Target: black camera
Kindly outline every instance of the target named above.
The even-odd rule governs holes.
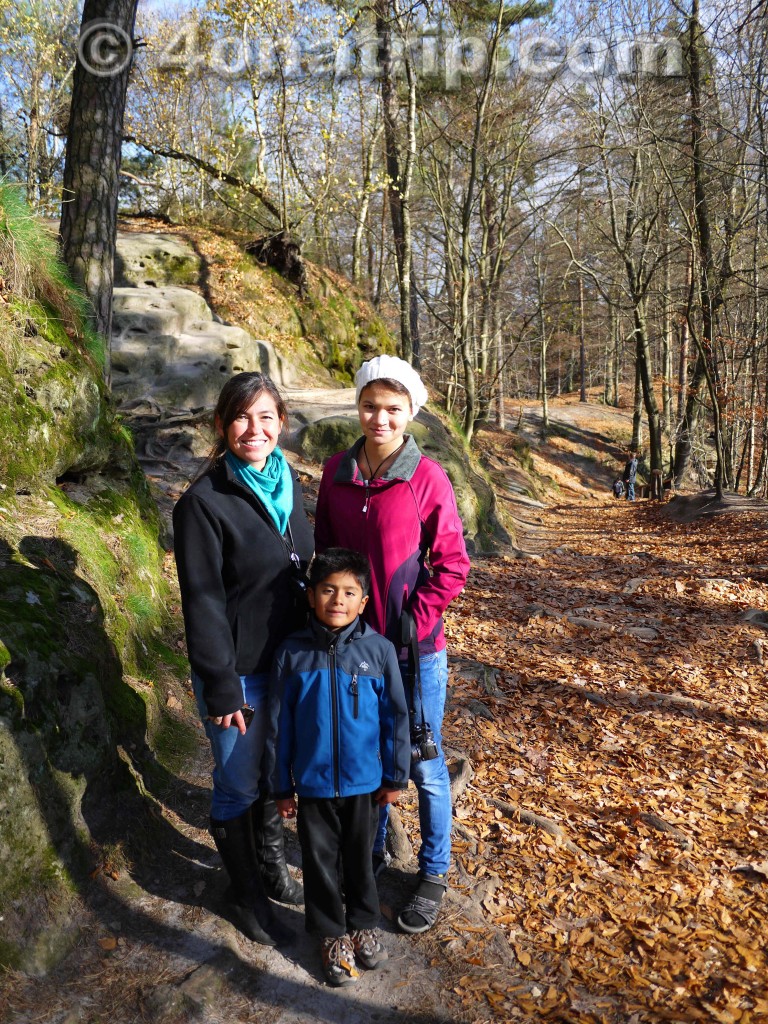
[[[431,729],[429,723],[423,722],[424,723],[412,725],[411,734],[411,757],[413,762],[433,760],[439,756],[439,751]]]

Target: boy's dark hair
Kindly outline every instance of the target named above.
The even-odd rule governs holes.
[[[309,570],[309,586],[313,588],[320,584],[331,575],[337,573],[347,573],[353,576],[361,587],[364,596],[369,593],[371,582],[371,571],[367,557],[354,550],[338,547],[328,549],[321,554],[315,555]]]

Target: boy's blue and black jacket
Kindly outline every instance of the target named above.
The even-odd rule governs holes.
[[[394,645],[358,619],[337,634],[328,630],[313,616],[308,627],[289,636],[277,650],[272,668],[270,717],[271,729],[267,756],[272,795],[278,799],[291,797],[332,798],[372,793],[382,785],[393,790],[407,788],[411,761],[408,709]]]

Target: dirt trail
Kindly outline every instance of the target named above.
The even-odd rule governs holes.
[[[42,979],[15,978],[11,994],[0,989],[0,1019],[5,1024],[99,1022],[108,1017],[115,1024],[135,1024],[146,1020],[169,1022],[292,1024],[327,1021],[337,1024],[470,1024],[449,990],[455,973],[450,957],[439,956],[439,931],[415,939],[398,933],[390,920],[415,879],[416,859],[396,861],[380,880],[382,939],[390,958],[375,971],[363,972],[355,985],[337,991],[324,984],[315,941],[305,934],[302,911],[277,905],[278,917],[294,929],[295,939],[279,951],[252,944],[217,913],[226,879],[207,829],[211,766],[209,749],[196,716],[189,688],[168,677],[166,702],[176,715],[198,730],[197,747],[174,778],[150,763],[139,779],[153,803],[153,824],[136,822],[124,844],[114,823],[88,819],[93,832],[102,843],[114,832],[118,841],[77,899],[78,945],[57,970]],[[165,427],[148,408],[142,446],[143,462],[167,523],[174,502],[193,475],[208,444],[207,427],[201,417]],[[355,413],[353,389],[285,390],[291,411],[290,432],[321,416]],[[446,897],[442,921],[483,921],[478,902],[452,891]],[[289,859],[300,878],[300,857],[294,831],[289,833]],[[318,478],[320,467],[302,463],[300,469]],[[178,443],[180,427],[187,434],[183,444]]]
[[[536,978],[516,960],[504,930],[490,926],[488,904],[495,899],[502,857],[519,870],[517,847],[507,849],[474,875],[457,863],[456,885],[448,893],[437,929],[415,939],[397,933],[388,919],[413,880],[415,860],[401,860],[381,878],[382,932],[390,960],[343,991],[324,985],[314,943],[304,932],[302,912],[278,906],[277,915],[295,930],[295,939],[280,952],[248,943],[217,911],[225,879],[207,830],[210,761],[207,743],[199,729],[196,750],[175,776],[150,763],[140,779],[153,803],[153,821],[133,821],[124,858],[119,847],[106,847],[106,856],[77,902],[79,942],[60,968],[43,979],[14,977],[0,987],[0,1019],[5,1024],[77,1024],[199,1021],[203,1024],[309,1024],[318,1020],[344,1024],[484,1024],[494,1018],[484,994],[517,989],[536,992]],[[548,633],[578,630],[602,642],[607,619],[620,617],[610,636],[648,627],[644,605],[636,608],[623,599],[608,605],[575,590],[573,599],[557,578],[572,575],[575,588],[609,571],[581,546],[600,547],[599,529],[609,536],[630,511],[611,502],[607,490],[620,443],[608,429],[589,458],[589,426],[583,423],[573,451],[572,422],[588,413],[564,405],[553,410],[554,438],[546,448],[539,440],[535,414],[525,418],[524,435],[530,444],[532,465],[551,479],[545,493],[508,458],[509,447],[520,442],[518,434],[493,435],[494,451],[488,455],[502,497],[517,520],[519,552],[476,560],[473,585],[452,611],[452,668],[457,691],[496,686],[475,657],[503,666],[507,659],[490,644],[515,652],[514,667],[521,671],[528,652],[534,654],[531,671],[541,673],[539,659],[560,649],[563,639],[553,647]],[[474,758],[474,741],[489,727],[482,700],[452,705],[453,731]],[[488,753],[475,764],[477,776],[455,822],[457,851],[472,835],[464,825],[471,808],[494,794],[498,783],[484,778]],[[348,390],[291,396],[293,409],[343,406],[353,398]],[[196,722],[189,693],[169,678],[165,700],[177,716]],[[639,553],[631,551],[626,579],[650,575]],[[517,604],[501,618],[502,594],[509,594],[513,580]],[[292,832],[289,859],[297,871],[300,856]],[[502,715],[516,684],[503,696],[495,713]],[[611,701],[602,691],[591,696],[604,709]],[[533,766],[548,759],[530,748]],[[547,807],[547,797],[534,797],[534,805]],[[478,986],[479,998],[468,1002],[473,986]],[[478,654],[472,636],[484,637]],[[612,426],[623,433],[621,413]],[[510,918],[502,903],[494,912]],[[648,642],[637,633],[632,643]]]

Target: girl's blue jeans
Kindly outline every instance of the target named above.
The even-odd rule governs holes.
[[[442,747],[442,726],[448,677],[446,649],[420,658],[421,684],[423,697],[424,717],[431,727],[439,752],[439,757],[426,761],[412,761],[410,777],[415,784],[418,794],[421,846],[418,855],[419,872],[423,875],[440,876],[447,874],[450,864],[452,813],[449,775]],[[385,848],[388,808],[380,808],[379,823],[373,851],[381,854]],[[407,665],[401,662],[400,668],[405,682],[407,675]],[[416,699],[417,722],[422,719]]]
[[[267,673],[240,676],[243,689],[243,702],[256,708],[253,720],[243,736],[234,725],[224,730],[207,719],[208,712],[202,696],[203,682],[193,671],[191,679],[198,709],[213,753],[214,767],[212,774],[213,788],[210,816],[219,821],[231,820],[246,812],[259,796],[262,766],[268,722],[268,699],[269,677]]]

